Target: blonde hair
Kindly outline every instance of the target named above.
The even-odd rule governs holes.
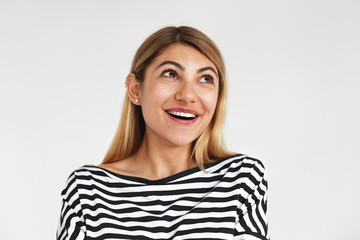
[[[194,159],[199,167],[204,171],[204,164],[209,163],[215,160],[231,156],[234,154],[226,150],[223,139],[222,131],[226,113],[227,85],[224,63],[220,52],[212,40],[203,33],[194,28],[186,26],[178,27],[166,27],[157,31],[145,40],[136,53],[132,63],[131,72],[135,74],[136,78],[141,84],[144,80],[145,71],[148,65],[168,47],[173,44],[179,43],[193,47],[206,56],[209,60],[213,62],[217,69],[219,77],[219,89],[217,105],[213,116],[208,126],[200,136],[193,142],[193,146],[191,158]],[[140,106],[134,105],[126,94],[124,101],[120,122],[113,140],[102,163],[107,163],[114,162],[129,157],[137,152],[141,144],[145,131],[145,125]]]

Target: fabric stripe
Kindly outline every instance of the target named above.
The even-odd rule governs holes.
[[[68,179],[62,194],[63,203],[57,233],[57,240],[74,239],[78,240],[91,239],[216,239],[269,239],[266,215],[267,207],[267,181],[265,175],[264,166],[261,161],[244,155],[238,155],[226,159],[222,159],[206,165],[206,173],[198,168],[190,169],[166,178],[154,181],[137,177],[123,175],[91,165],[86,165],[73,172]]]

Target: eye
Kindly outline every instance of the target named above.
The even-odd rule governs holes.
[[[209,83],[213,83],[214,82],[214,78],[212,76],[208,75],[205,75],[200,78],[200,82]]]
[[[166,70],[162,72],[162,76],[168,77],[171,78],[178,79],[178,76],[176,72],[172,70]]]

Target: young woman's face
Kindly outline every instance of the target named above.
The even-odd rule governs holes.
[[[170,46],[149,65],[145,72],[145,78],[139,92],[143,116],[146,124],[146,135],[152,139],[156,138],[166,144],[180,146],[191,144],[206,128],[211,120],[215,110],[218,98],[219,78],[215,65],[200,52],[192,47],[181,44],[174,44]]]

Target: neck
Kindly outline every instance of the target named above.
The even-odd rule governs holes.
[[[135,160],[137,164],[142,170],[142,175],[149,179],[161,179],[191,168],[196,167],[196,163],[190,160],[191,154],[191,143],[187,145],[181,146],[176,146],[169,144],[165,144],[155,139],[150,139],[146,134],[138,151],[134,156]]]

